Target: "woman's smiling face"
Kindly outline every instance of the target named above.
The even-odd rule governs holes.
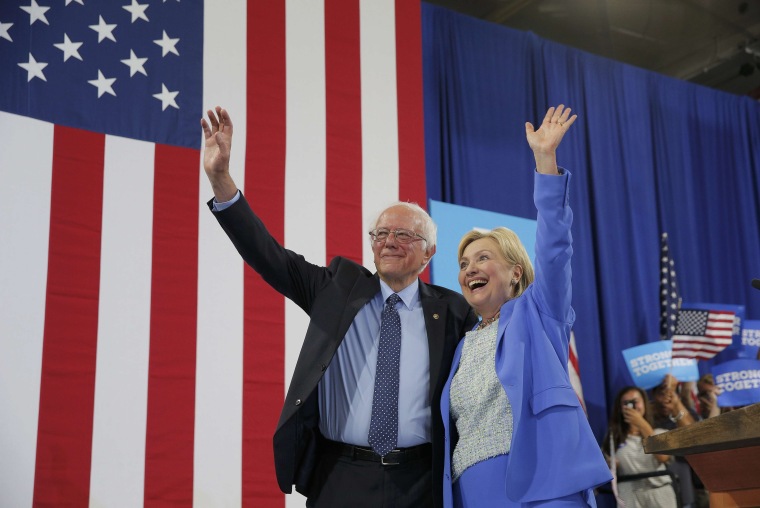
[[[485,318],[489,318],[495,315],[501,307],[513,294],[512,280],[520,278],[521,269],[505,259],[497,242],[490,238],[480,238],[472,242],[465,248],[459,261],[460,270],[458,279],[462,293],[470,305],[474,308],[477,313]]]

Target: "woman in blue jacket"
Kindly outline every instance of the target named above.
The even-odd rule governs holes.
[[[440,404],[446,432],[446,460],[444,472],[444,499],[446,507],[565,506],[595,506],[592,489],[612,478],[567,373],[569,335],[575,316],[571,303],[572,212],[568,203],[570,173],[557,167],[556,148],[576,117],[561,105],[549,108],[538,130],[526,122],[526,138],[535,156],[534,199],[538,213],[535,252],[535,271],[519,238],[505,227],[486,232],[468,232],[459,244],[459,281],[464,297],[483,319],[458,346]]]

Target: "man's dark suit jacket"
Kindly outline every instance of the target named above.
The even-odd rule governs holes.
[[[268,284],[301,307],[311,318],[273,439],[276,473],[279,486],[283,492],[290,493],[294,484],[297,491],[308,497],[310,478],[318,459],[317,440],[319,421],[317,386],[358,311],[380,291],[379,277],[362,266],[346,258],[335,257],[326,268],[311,264],[300,255],[284,248],[269,234],[261,220],[254,213],[242,195],[237,202],[223,211],[213,213],[244,260],[259,273]],[[420,295],[428,338],[430,361],[430,405],[432,409],[433,479],[434,506],[442,506],[443,450],[444,437],[439,401],[457,343],[478,319],[461,295],[444,288],[420,282]]]

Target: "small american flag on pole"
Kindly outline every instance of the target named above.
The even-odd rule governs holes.
[[[660,326],[661,340],[670,339],[675,331],[677,317],[679,308],[681,303],[678,292],[675,265],[668,246],[668,233],[662,233],[661,237],[660,278],[660,305],[661,309]]]
[[[673,336],[673,358],[690,358],[705,360],[712,358],[732,343],[735,312],[727,311],[692,309],[681,308],[679,313],[675,332]]]

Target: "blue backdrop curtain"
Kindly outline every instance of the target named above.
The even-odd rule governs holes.
[[[540,123],[548,106],[564,103],[580,115],[559,149],[559,162],[574,174],[570,200],[574,211],[573,305],[577,313],[575,330],[584,394],[593,431],[601,438],[606,427],[609,403],[619,388],[630,382],[621,350],[659,339],[659,240],[661,232],[668,232],[683,301],[745,304],[747,319],[760,319],[760,292],[750,287],[751,278],[760,276],[760,164],[757,159],[760,145],[760,105],[753,100],[708,89],[555,44],[530,33],[519,32],[423,3],[423,47],[427,180],[430,199],[535,219],[532,191],[534,160],[525,140],[524,122]]]

